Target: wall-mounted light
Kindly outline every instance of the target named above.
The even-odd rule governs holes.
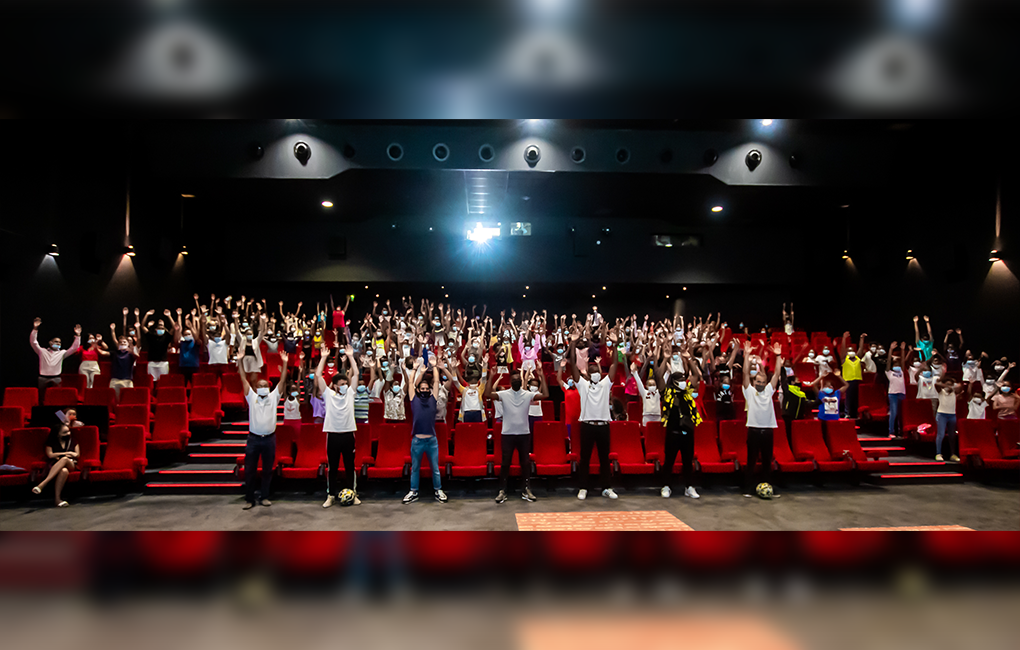
[[[849,259],[848,251],[845,248],[844,252],[843,250],[842,259],[845,260]]]
[[[911,249],[908,249],[906,253],[906,260],[913,260],[915,259]]]
[[[180,254],[186,256],[188,255],[188,251],[186,245],[182,245],[182,248]]]
[[[52,256],[54,257],[59,256],[59,249],[57,245],[55,244],[51,244],[48,251],[48,255]]]
[[[326,200],[321,202],[322,207],[327,208],[332,208],[334,204],[330,201]]]
[[[723,211],[723,207],[721,206],[713,206],[710,210],[714,213],[718,213]]]
[[[994,250],[990,250],[989,261],[1000,261],[1001,257],[1000,256],[1000,252],[997,250],[992,249]],[[55,244],[54,247],[55,249]]]
[[[773,120],[771,119],[762,119],[761,121],[761,125],[765,127],[771,126],[773,124]]]
[[[133,245],[128,244],[130,245],[125,246],[124,253],[125,255],[133,257],[136,255]]]

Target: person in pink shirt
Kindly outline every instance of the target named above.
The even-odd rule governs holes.
[[[78,348],[82,358],[79,368],[79,373],[86,377],[86,388],[93,388],[94,376],[100,373],[99,360],[99,356],[109,356],[110,354],[100,334],[89,334],[87,340],[87,347],[83,346]]]
[[[74,329],[75,337],[71,347],[66,350],[61,350],[61,337],[54,337],[49,340],[47,348],[42,348],[38,343],[38,329],[42,322],[41,318],[37,317],[33,323],[33,328],[30,334],[30,345],[39,357],[39,372],[38,385],[40,392],[40,402],[42,404],[46,386],[61,384],[60,376],[63,361],[67,356],[76,353],[80,346],[80,338],[82,330],[80,324],[76,324]]]

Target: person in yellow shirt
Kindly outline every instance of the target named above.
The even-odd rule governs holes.
[[[861,355],[863,354],[867,333],[861,334],[857,351],[849,347],[850,332],[845,330],[839,350],[844,356],[842,367],[842,378],[847,383],[846,396],[844,404],[845,416],[852,419],[856,419],[858,415],[858,391],[862,378]]]

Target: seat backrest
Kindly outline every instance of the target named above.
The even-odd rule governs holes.
[[[122,388],[120,392],[120,405],[142,405],[149,406],[151,398],[150,391],[146,388],[132,387],[130,388]]]
[[[817,368],[813,363],[807,362],[798,362],[793,365],[795,375],[798,380],[804,382],[813,382],[817,376]]]
[[[87,382],[86,381],[86,376],[78,373],[66,373],[60,375],[61,379],[61,387],[75,389],[78,394],[79,401],[83,398],[84,390]]]
[[[294,445],[299,433],[296,426],[285,424],[278,424],[276,428],[276,449],[274,461],[274,468],[279,465],[280,459],[285,457],[294,460]],[[259,462],[261,465],[261,458]]]
[[[409,423],[381,423],[383,424],[372,425],[373,431],[377,431],[378,439],[378,445],[376,459],[376,468],[384,468],[403,467],[405,457],[409,456],[410,450],[411,427]],[[461,424],[456,429],[457,440],[459,441]]]
[[[1000,451],[1004,457],[1014,457],[1019,447],[1020,441],[1020,420],[997,420],[997,438]]]
[[[126,425],[139,425],[148,428],[150,421],[150,411],[148,406],[136,404],[122,404],[117,407],[116,418],[117,424]]]
[[[859,404],[862,406],[877,407],[881,408],[887,404],[887,398],[885,385],[877,383],[863,383],[858,386]]]
[[[156,391],[158,396],[159,391],[165,388],[184,388],[186,384],[184,374],[177,374],[171,373],[169,374],[162,375],[156,385]]]
[[[551,399],[547,399],[540,402],[542,411],[542,416],[543,420],[553,420],[555,417],[555,410],[553,401]]]
[[[717,423],[715,421],[703,420],[696,428],[694,434],[694,440],[695,458],[702,462],[721,462],[719,447]]]
[[[646,457],[654,455],[661,458],[665,452],[665,431],[661,421],[653,421],[644,425],[644,442],[646,453]]]
[[[566,436],[565,426],[562,422],[554,421],[535,422],[533,441],[533,450],[537,464],[565,464],[570,461],[566,450],[565,440]]]
[[[146,372],[144,363],[138,362],[136,365],[133,380],[134,387],[137,388],[147,389],[151,395],[154,388],[154,382],[153,377]]]
[[[17,428],[21,428],[23,424],[23,412],[21,408],[17,406],[5,406],[0,408],[0,431],[3,436],[9,435],[10,431]]]
[[[193,386],[190,398],[192,409],[192,413],[197,416],[212,417],[214,413],[220,409],[220,396],[219,389],[214,386]]]
[[[43,427],[34,427],[30,428],[17,428],[12,430],[10,445],[7,455],[6,464],[17,466],[27,470],[31,469],[32,464],[46,460],[45,453],[45,446],[50,433],[50,429]]]
[[[105,406],[111,409],[116,406],[116,391],[111,388],[100,388],[94,387],[85,389],[84,404],[94,406]]]
[[[634,401],[627,404],[627,417],[628,421],[633,421],[638,423],[642,423],[643,407],[642,401]]]
[[[107,436],[107,444],[102,466],[102,470],[115,470],[134,469],[134,458],[145,458],[145,429],[139,425],[127,425],[119,424],[110,427]]]
[[[827,461],[832,460],[832,456],[824,441],[822,424],[820,420],[793,420],[792,450],[797,458],[804,452],[811,456],[817,461]]]
[[[773,456],[777,462],[795,462],[796,460],[790,447],[785,425],[785,421],[779,420],[773,436]],[[744,459],[746,462],[746,453]]]
[[[843,458],[844,450],[849,451],[851,457],[858,461],[866,461],[867,457],[861,447],[857,434],[855,421],[850,419],[824,421],[824,437],[833,458]]]
[[[438,447],[438,459],[440,465],[445,465],[449,460],[449,428],[446,422],[435,422],[435,429]]]
[[[157,404],[186,404],[188,400],[186,387],[168,386],[164,386],[156,393]]]
[[[326,459],[326,433],[322,431],[323,423],[314,423],[310,424],[302,424],[296,443],[296,454],[294,458],[294,466],[302,468],[319,467]]]
[[[152,440],[179,440],[181,431],[188,429],[188,414],[187,405],[183,403],[157,403],[152,434]]]
[[[959,445],[962,455],[966,454],[965,450],[975,449],[982,459],[1001,459],[1002,455],[996,441],[995,430],[995,421],[984,419],[966,419],[958,421]]]
[[[610,451],[619,454],[618,462],[629,464],[640,464],[645,462],[645,457],[642,445],[640,423],[633,421],[611,421],[610,426]]]
[[[13,387],[7,387],[4,392],[3,406],[17,406],[22,408],[26,416],[30,413],[32,408],[38,405],[39,395],[37,388]]]
[[[218,374],[213,373],[195,373],[192,377],[192,387],[205,386],[210,386],[219,387],[220,382]]]
[[[224,395],[228,394],[232,395],[243,396],[242,390],[242,386],[239,375],[236,373],[224,373],[222,376],[222,392]]]
[[[486,445],[488,430],[486,423],[481,423],[461,423],[456,426],[454,452],[450,459],[454,465],[467,465],[474,466],[486,464]],[[494,433],[493,439],[495,444],[496,438]]]
[[[372,459],[372,444],[371,425],[366,423],[358,423],[355,438],[355,466],[358,470],[363,466],[364,461]],[[440,444],[440,453],[442,456],[443,448]],[[437,423],[437,435],[439,425]]]
[[[740,420],[724,420],[719,422],[720,456],[722,460],[737,460],[743,463],[747,458],[747,430],[745,422]]]
[[[904,427],[911,427],[926,423],[933,425],[935,424],[934,414],[932,406],[932,401],[929,399],[918,399],[908,399],[904,401],[903,416]]]
[[[83,426],[81,427],[74,427],[71,432],[72,434],[72,443],[79,445],[80,461],[94,461],[98,463],[100,460],[100,443],[98,426]]]
[[[70,406],[78,404],[78,392],[75,388],[57,387],[50,387],[45,391],[44,398],[44,405],[49,406]]]

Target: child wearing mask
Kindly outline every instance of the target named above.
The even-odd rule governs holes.
[[[944,460],[942,452],[944,439],[948,436],[948,448],[951,462],[959,462],[960,458],[954,451],[956,440],[956,428],[957,424],[956,407],[957,396],[961,393],[963,388],[963,384],[956,384],[952,377],[948,377],[943,380],[935,382],[935,386],[938,392],[936,416],[937,429],[936,446],[936,455],[935,460],[940,462]]]
[[[457,366],[453,365],[450,369],[452,370],[455,378],[455,385],[461,396],[461,406],[459,414],[459,421],[469,423],[473,422],[477,423],[485,420],[481,397],[483,389],[481,382],[486,373],[478,377],[462,377]]]
[[[1004,370],[999,380],[996,384],[999,390],[991,399],[992,406],[997,412],[998,420],[1017,420],[1020,407],[1020,399],[1009,381],[1006,381],[1005,377],[1011,369],[1015,367],[1016,363],[1010,363]]]
[[[888,433],[890,437],[898,436],[900,432],[900,407],[906,396],[906,385],[903,369],[904,363],[905,345],[897,351],[897,344],[894,340],[890,346],[888,356],[885,361],[885,373],[888,383],[888,389],[887,393],[889,406],[888,425]]]
[[[398,423],[406,421],[405,398],[406,394],[407,380],[413,369],[413,359],[408,357],[408,362],[412,363],[412,368],[403,367],[401,375],[401,383],[398,385],[394,383],[392,378],[388,378],[384,383],[383,391],[384,415],[385,421],[389,423]]]
[[[296,382],[290,381],[287,386],[287,397],[284,403],[284,424],[292,426],[295,432],[300,429],[301,421],[299,394],[299,390]]]
[[[924,319],[927,330],[927,334],[920,334],[918,326],[918,316],[914,315],[913,320],[915,335],[915,350],[917,351],[921,361],[925,361],[930,360],[933,346],[933,339],[929,317],[925,314]]]
[[[569,361],[563,358],[557,366],[557,381],[563,392],[564,398],[562,407],[563,411],[562,419],[566,426],[568,431],[568,435],[572,440],[577,433],[577,426],[580,414],[580,399],[577,386],[572,376],[567,378],[565,383],[563,379],[563,371],[567,369],[569,365]]]
[[[939,404],[939,394],[935,384],[937,380],[928,362],[922,362],[917,377],[917,399],[929,399],[932,403],[933,413],[937,416]]]
[[[852,419],[856,419],[858,415],[858,396],[859,386],[863,378],[862,371],[861,354],[863,354],[865,341],[867,334],[861,333],[857,350],[848,347],[850,334],[847,330],[843,335],[842,346],[846,356],[842,363],[842,381],[846,383],[845,392],[846,396],[845,407],[845,414]]]
[[[987,407],[990,403],[989,397],[986,396],[982,388],[981,382],[974,381],[968,383],[968,412],[967,419],[986,419],[986,411]]]
[[[824,377],[817,378],[811,386],[817,390],[819,403],[817,413],[817,419],[830,421],[840,419],[842,398],[848,387],[847,383],[841,376],[841,371],[836,369]]]

